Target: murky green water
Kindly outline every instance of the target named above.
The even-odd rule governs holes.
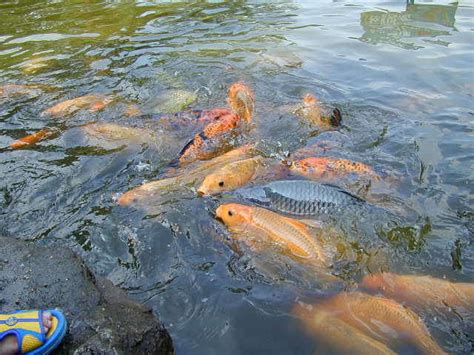
[[[474,24],[474,3],[418,2],[414,5],[391,1],[202,2],[195,4],[169,2],[61,1],[3,1],[0,6],[0,84],[41,84],[43,89],[29,95],[0,98],[1,233],[47,245],[68,245],[84,257],[89,266],[129,292],[131,296],[151,306],[171,332],[178,354],[313,353],[319,342],[308,336],[290,312],[294,302],[324,297],[324,286],[291,260],[267,255],[237,254],[225,240],[225,228],[214,220],[213,212],[220,200],[182,196],[160,207],[160,214],[116,206],[114,196],[157,176],[190,137],[185,131],[171,144],[163,132],[160,142],[115,144],[86,139],[77,126],[92,121],[105,121],[156,129],[156,122],[123,118],[127,103],[135,103],[148,113],[154,112],[157,98],[174,88],[196,92],[197,98],[191,108],[209,108],[224,105],[228,85],[242,79],[255,90],[257,103],[254,128],[244,134],[242,141],[257,141],[266,154],[278,156],[321,139],[341,141],[336,155],[367,162],[397,178],[401,183],[381,192],[405,210],[403,227],[377,235],[374,230],[349,236],[369,245],[376,240],[388,257],[382,266],[395,272],[431,275],[457,281],[474,282],[473,162]],[[341,107],[344,125],[340,132],[318,135],[278,108],[296,102],[307,92],[314,92],[324,101]],[[455,320],[417,309],[438,342],[449,352],[468,353],[473,347],[473,319]],[[115,95],[116,101],[98,114],[82,110],[66,119],[41,116],[41,112],[59,101],[91,93]],[[55,137],[25,149],[12,150],[7,146],[15,139],[47,126],[63,131]],[[334,270],[350,282],[357,282],[368,267],[363,263],[347,263]]]

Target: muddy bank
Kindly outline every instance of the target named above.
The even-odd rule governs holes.
[[[165,328],[154,316],[149,308],[129,299],[125,293],[106,279],[94,276],[91,272],[73,252],[65,248],[58,247],[50,248],[41,247],[11,238],[0,237],[0,312],[7,312],[19,309],[36,309],[59,308],[63,310],[69,323],[69,332],[58,353],[91,354],[146,354],[173,354],[172,340]]]

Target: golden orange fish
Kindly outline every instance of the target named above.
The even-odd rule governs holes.
[[[118,201],[119,204],[124,206],[138,202],[173,189],[181,185],[193,185],[197,183],[201,183],[205,175],[209,173],[213,169],[217,169],[222,166],[233,161],[240,160],[250,157],[253,153],[253,149],[251,145],[244,145],[228,152],[220,156],[210,160],[202,162],[197,162],[186,169],[182,170],[171,169],[166,173],[166,177],[162,179],[146,183],[122,194]]]
[[[324,111],[319,100],[314,95],[310,94],[306,94],[303,99],[302,104],[293,112],[298,116],[303,118],[310,123],[318,126],[323,129],[328,129],[340,126],[341,120],[341,113],[337,108],[333,110],[333,112],[329,114]]]
[[[9,144],[12,149],[16,149],[23,148],[30,145],[34,144],[51,136],[55,134],[55,130],[50,129],[48,128],[44,128],[30,135],[28,135],[19,139],[18,139],[13,142]]]
[[[377,355],[386,354],[395,355],[396,353],[382,343],[372,338],[356,328],[343,321],[336,316],[319,308],[315,311],[314,306],[299,303],[293,308],[292,313],[302,321],[308,333],[316,336],[318,341],[318,346],[322,343],[328,348],[323,350],[335,351],[339,354],[370,355]]]
[[[193,139],[183,148],[179,154],[179,164],[185,164],[197,160],[204,160],[215,156],[214,146],[220,135],[237,127],[240,121],[244,120],[248,122],[251,120],[254,108],[254,97],[252,92],[244,83],[234,83],[229,89],[228,98],[228,102],[232,110],[231,112],[226,112],[225,109],[219,109],[217,116],[212,115],[213,111],[209,111],[207,116],[205,115],[202,117],[210,117],[214,118],[202,131],[195,135]]]
[[[241,240],[251,247],[258,248],[259,243],[268,244],[276,244],[300,259],[305,259],[312,263],[320,265],[326,262],[327,258],[318,239],[310,233],[309,226],[295,219],[282,216],[276,213],[263,208],[238,204],[234,203],[220,205],[216,211],[216,216],[224,223],[237,239]]]
[[[54,116],[58,116],[67,114],[71,114],[79,110],[84,108],[88,108],[90,112],[95,112],[100,110],[112,102],[112,98],[107,96],[95,94],[91,94],[64,101],[53,106],[43,112],[43,114],[48,114]]]
[[[259,172],[264,166],[264,160],[261,156],[252,158],[231,162],[221,167],[207,175],[197,191],[201,195],[212,195],[235,189],[243,186],[253,179],[255,179]]]
[[[401,302],[405,302],[415,305],[422,305],[430,307],[459,307],[463,308],[469,312],[474,312],[474,283],[458,283],[436,278],[430,276],[408,275],[400,275],[392,273],[379,273],[365,276],[362,282],[361,286],[374,291],[378,291],[389,297]]]
[[[380,180],[380,176],[376,173],[372,167],[366,164],[349,160],[329,157],[311,157],[300,160],[293,161],[290,166],[290,170],[306,177],[313,179],[333,179],[339,177],[345,177],[354,174],[371,178],[375,180]]]
[[[378,296],[374,296],[358,292],[353,292],[349,293],[343,292],[331,298],[327,301],[313,307],[313,314],[317,315],[320,310],[327,312],[367,335],[382,343],[397,346],[403,345],[405,341],[408,341],[420,351],[425,354],[446,354],[433,339],[426,326],[417,314],[393,300]]]

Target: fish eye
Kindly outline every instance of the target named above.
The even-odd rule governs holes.
[[[228,214],[229,216],[233,216],[233,212],[230,210],[229,209]]]
[[[225,186],[224,185],[224,181],[221,181],[217,184],[221,187]]]

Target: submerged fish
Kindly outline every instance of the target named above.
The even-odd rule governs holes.
[[[36,143],[54,135],[56,132],[55,130],[47,128],[44,128],[30,135],[28,135],[19,139],[15,140],[14,142],[10,143],[10,148],[15,149],[24,148],[25,147]]]
[[[339,177],[344,177],[353,174],[370,178],[376,180],[380,180],[380,176],[376,173],[372,167],[366,164],[349,160],[329,157],[311,157],[300,160],[292,161],[290,168],[292,171],[311,179],[330,180]]]
[[[198,193],[201,195],[212,195],[235,189],[243,186],[252,180],[255,179],[259,172],[264,166],[264,159],[261,157],[255,157],[229,163],[223,166],[207,175],[198,189]]]
[[[95,123],[87,124],[81,127],[81,130],[90,136],[103,140],[109,140],[113,141],[126,140],[130,142],[144,143],[145,142],[153,143],[153,140],[156,139],[152,131],[141,128],[129,127],[113,123],[101,122]]]
[[[208,159],[215,155],[215,147],[220,141],[223,134],[232,130],[237,127],[241,120],[249,122],[251,120],[254,108],[254,97],[252,91],[244,83],[235,83],[229,88],[228,97],[228,102],[231,107],[231,112],[226,112],[219,108],[218,111],[207,111],[208,115],[201,115],[202,119],[211,118],[211,122],[207,124],[202,131],[195,135],[193,139],[185,145],[179,154],[179,164],[185,164],[197,160],[203,160]],[[218,112],[218,116],[214,115]]]
[[[329,348],[328,350],[335,351],[339,354],[355,354],[366,355],[397,354],[382,343],[365,334],[361,331],[338,318],[330,313],[323,310],[314,311],[313,306],[299,303],[293,308],[292,313],[302,320],[308,332],[317,336],[318,344],[321,342]]]
[[[340,111],[336,108],[330,113],[326,112],[322,107],[318,99],[314,95],[310,94],[306,94],[303,99],[302,104],[295,109],[294,112],[297,116],[301,117],[310,123],[314,124],[324,129],[328,129],[340,126],[342,120]]]
[[[42,88],[38,85],[31,85],[9,84],[5,84],[7,85],[0,86],[0,97],[5,97],[19,95],[35,95],[40,93]]]
[[[173,89],[160,94],[155,100],[154,111],[162,113],[174,113],[180,111],[184,109],[197,100],[197,94],[194,92],[181,89]]]
[[[335,186],[321,184],[316,182],[297,180],[284,180],[272,182],[262,186],[239,190],[239,195],[261,205],[269,208],[273,210],[296,216],[313,216],[321,214],[327,214],[331,215],[345,211],[356,211],[369,205],[363,200]]]
[[[293,255],[300,258],[309,260],[317,264],[324,264],[327,258],[319,241],[316,237],[310,234],[309,226],[297,220],[282,216],[276,213],[263,208],[232,203],[220,205],[216,211],[216,216],[223,221],[236,238],[246,243],[251,247],[261,248],[261,243],[274,243],[288,251]]]
[[[51,107],[43,112],[43,114],[48,114],[54,116],[58,116],[67,114],[71,114],[79,110],[84,108],[88,108],[90,112],[94,112],[98,111],[102,109],[106,106],[113,101],[111,97],[97,94],[90,94],[61,102]]]
[[[343,292],[333,297],[327,301],[313,307],[312,314],[316,315],[321,311],[326,312],[336,317],[362,332],[366,335],[371,337],[386,344],[402,346],[408,341],[419,350],[426,354],[446,354],[433,339],[426,326],[419,316],[409,309],[394,301],[383,297],[373,296],[357,292],[347,293]]]
[[[228,152],[220,156],[210,160],[196,163],[183,170],[171,169],[166,172],[165,178],[143,184],[128,191],[121,195],[117,202],[121,205],[130,205],[150,198],[154,196],[169,192],[175,190],[181,186],[200,184],[208,172],[213,169],[218,169],[222,166],[231,162],[248,158],[254,153],[251,145],[244,145]]]
[[[414,305],[422,305],[430,307],[459,307],[463,308],[469,312],[474,312],[474,283],[457,283],[429,276],[409,275],[401,275],[390,273],[378,273],[365,276],[362,282],[361,286],[374,291],[378,291],[389,297],[401,302],[407,302]]]

